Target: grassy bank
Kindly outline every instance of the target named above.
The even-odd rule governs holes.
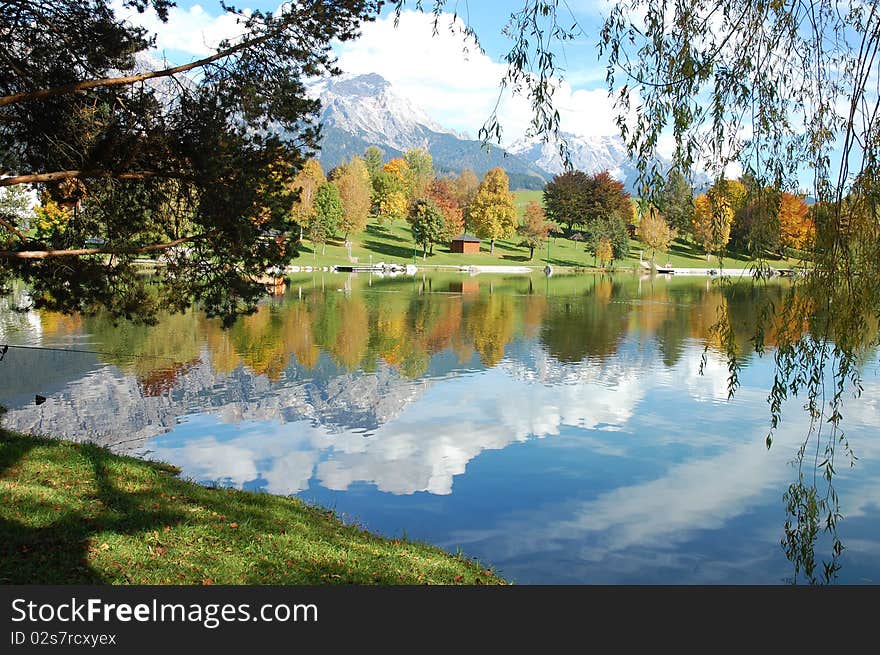
[[[210,489],[180,479],[173,467],[115,455],[99,447],[21,436],[0,429],[0,584],[26,583],[61,584],[496,584],[504,581],[477,563],[424,544],[382,538],[341,522],[332,513],[289,498],[225,489]]]
[[[539,269],[549,263],[555,267],[587,269],[594,267],[596,262],[584,243],[561,237],[551,238],[549,254],[546,246],[536,250],[533,259],[529,261],[529,249],[519,245],[521,239],[517,236],[496,241],[494,254],[489,252],[490,243],[482,242],[480,253],[467,255],[451,252],[448,243],[434,245],[434,254],[423,259],[421,250],[415,247],[409,225],[405,221],[399,220],[390,225],[369,224],[364,232],[351,236],[351,256],[360,264],[385,262],[398,264],[415,263],[418,267],[484,265],[533,266]],[[301,255],[292,264],[301,266],[322,266],[345,265],[351,263],[343,238],[339,237],[316,249],[307,239],[301,250]],[[656,253],[655,260],[657,264],[686,268],[718,268],[720,264],[717,257],[707,258],[695,245],[678,239],[667,253]],[[640,251],[644,259],[650,259],[651,253],[639,240],[630,239],[630,255],[625,259],[614,263],[615,270],[635,270],[639,267]],[[750,257],[728,252],[722,261],[725,269],[747,268],[752,262]],[[541,199],[542,191],[515,191],[514,196],[520,216],[528,201]],[[770,262],[772,266],[787,267],[797,263],[789,260]]]

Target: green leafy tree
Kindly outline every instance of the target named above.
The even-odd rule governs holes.
[[[32,198],[25,187],[21,185],[4,188],[0,188],[0,233],[9,232],[9,237],[11,241],[16,231],[23,232],[28,230],[34,215]]]
[[[481,238],[490,240],[490,253],[494,253],[494,246],[497,239],[510,237],[515,231],[517,226],[517,214],[513,196],[509,189],[509,178],[503,169],[499,167],[487,172],[471,205],[470,212],[476,235]]]
[[[614,259],[621,260],[626,258],[629,253],[629,237],[625,222],[617,212],[590,222],[585,231],[587,247],[587,252],[596,252],[600,242],[603,238],[608,240],[611,244]]]
[[[445,226],[443,214],[434,201],[428,198],[418,200],[411,205],[408,217],[411,226],[414,242],[423,248],[423,259],[429,254],[433,254],[433,245],[445,239]]]
[[[408,149],[404,154],[404,160],[407,165],[403,171],[408,201],[413,202],[425,196],[431,183],[435,178],[432,156],[428,151],[420,148]]]
[[[669,226],[677,230],[679,234],[689,234],[691,229],[693,210],[693,190],[684,175],[673,169],[666,178],[659,206]]]
[[[730,241],[735,247],[756,257],[778,254],[781,246],[781,238],[778,207],[779,192],[772,189],[768,189],[755,193],[753,200],[736,212],[731,226]]]
[[[326,242],[335,234],[344,215],[344,206],[338,187],[332,182],[328,182],[318,188],[315,196],[312,220],[309,226],[309,235],[314,244],[322,243],[322,256],[326,251]]]
[[[363,159],[372,182],[384,165],[384,154],[382,150],[376,146],[369,146],[364,152]]]
[[[295,256],[292,179],[318,144],[315,126],[319,104],[307,95],[301,79],[335,72],[330,44],[355,38],[362,23],[376,16],[379,3],[359,0],[328,3],[316,0],[284,4],[276,11],[226,9],[239,23],[240,36],[221,42],[212,54],[178,67],[142,68],[154,39],[146,31],[116,17],[109,0],[34,2],[0,3],[0,172],[0,187],[35,184],[57,204],[75,208],[76,217],[65,228],[34,235],[15,229],[0,253],[0,278],[21,277],[30,285],[35,306],[67,311],[94,311],[103,306],[116,316],[152,320],[159,306],[178,310],[197,302],[209,313],[228,319],[250,310],[265,291],[257,278],[269,269],[283,267]],[[149,291],[133,260],[144,255],[164,259],[162,274],[149,282],[159,295]],[[166,0],[124,0],[121,4],[141,10],[152,7],[162,22],[173,4]]]

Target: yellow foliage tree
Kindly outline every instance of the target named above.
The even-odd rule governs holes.
[[[723,249],[729,241],[733,215],[733,211],[729,201],[724,194],[713,188],[706,194],[702,194],[695,199],[692,223],[694,237],[703,248],[708,261],[710,255]]]
[[[327,181],[320,163],[315,159],[309,159],[304,164],[302,168],[294,178],[292,184],[293,188],[300,190],[299,200],[295,202],[292,211],[294,218],[300,226],[300,240],[303,240],[303,228],[310,223],[314,210],[314,199],[318,188]]]
[[[595,252],[595,257],[599,265],[603,267],[608,263],[613,262],[613,248],[609,238],[603,236],[598,240]]]
[[[41,199],[41,204],[35,208],[35,218],[34,225],[38,239],[44,239],[64,232],[68,222],[72,216],[72,212],[68,209],[49,197],[49,195],[44,193]]]
[[[638,232],[639,239],[647,248],[651,249],[651,262],[653,263],[655,258],[655,254],[657,250],[665,252],[677,236],[677,230],[669,227],[660,212],[654,207],[650,207],[639,223]]]
[[[511,237],[517,228],[517,212],[512,193],[509,189],[509,179],[504,169],[497,167],[487,172],[470,207],[470,216],[476,235],[481,238],[490,240],[490,253],[494,253],[494,246],[497,239]]]

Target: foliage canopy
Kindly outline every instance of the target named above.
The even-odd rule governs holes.
[[[115,315],[151,320],[157,306],[179,309],[198,301],[208,313],[229,319],[251,310],[263,290],[256,279],[267,270],[285,266],[294,255],[298,227],[290,213],[297,198],[293,177],[317,145],[316,101],[307,97],[302,78],[335,72],[329,46],[332,39],[345,41],[355,37],[361,24],[375,15],[379,2],[346,0],[330,3],[317,0],[283,4],[277,12],[226,10],[240,22],[242,36],[219,44],[215,54],[185,65],[158,69],[147,55],[153,37],[116,17],[108,0],[11,0],[0,7],[0,173],[0,186],[39,185],[48,199],[42,204],[69,212],[69,221],[46,221],[43,231],[22,230],[8,214],[0,217],[4,248],[0,254],[0,276],[24,278],[31,286],[34,305],[66,311],[92,311],[103,306]],[[159,257],[165,265],[158,277],[159,296],[148,292],[132,261],[140,256]],[[142,11],[151,6],[164,21],[171,3],[167,0],[125,0],[124,5]]]

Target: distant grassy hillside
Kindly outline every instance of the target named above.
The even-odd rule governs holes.
[[[449,243],[435,245],[434,254],[423,259],[421,250],[414,245],[409,225],[400,219],[391,225],[369,224],[364,232],[351,237],[351,256],[356,262],[350,260],[342,239],[334,239],[323,248],[319,244],[315,253],[312,242],[306,241],[301,250],[301,256],[294,261],[295,266],[329,266],[356,263],[361,265],[380,262],[401,264],[414,263],[419,267],[442,266],[497,265],[532,266],[539,270],[548,263],[547,246],[535,251],[534,260],[528,260],[528,249],[519,245],[519,238],[515,235],[509,239],[496,241],[495,253],[489,254],[489,242],[482,243],[480,254],[464,255],[451,252]],[[592,268],[595,264],[592,253],[586,253],[586,244],[561,237],[551,238],[549,263],[555,267]],[[709,261],[695,245],[678,239],[667,253],[656,253],[655,262],[660,265],[702,268],[719,266],[719,260],[713,256]],[[650,259],[650,253],[639,240],[631,239],[629,258],[614,263],[615,270],[634,270],[639,267],[640,253],[645,260]],[[539,190],[518,190],[513,192],[520,218],[527,203],[532,200],[543,202],[543,192]],[[742,255],[728,254],[723,259],[724,268],[744,268],[750,265],[751,259]],[[798,262],[784,260],[770,263],[777,266],[790,266]]]
[[[421,250],[415,247],[409,225],[402,221],[397,221],[392,225],[370,224],[364,232],[352,236],[351,255],[360,264],[385,262],[401,264],[414,263],[418,266],[525,265],[541,268],[548,262],[546,246],[535,251],[534,260],[528,261],[528,249],[520,246],[518,237],[497,241],[494,254],[489,254],[489,242],[482,243],[480,254],[466,255],[451,253],[449,243],[435,245],[434,254],[423,260]],[[592,268],[595,264],[592,253],[587,253],[585,243],[559,237],[551,239],[549,263],[556,267]],[[292,264],[300,266],[328,266],[352,263],[341,238],[328,243],[323,254],[320,243],[314,253],[312,242],[307,241],[303,244],[300,255]],[[710,261],[692,244],[678,239],[667,253],[657,253],[655,261],[663,266],[667,263],[677,267],[719,267],[719,262],[714,256]],[[630,257],[613,265],[616,270],[637,269],[641,251],[644,259],[650,259],[650,253],[638,240],[630,240]],[[743,268],[750,265],[751,260],[745,256],[727,255],[723,261],[724,268]],[[515,194],[520,211],[530,199],[539,199],[541,191],[517,191]],[[770,263],[779,266],[789,266],[796,262],[781,261]]]
[[[525,206],[532,200],[537,201],[539,204],[543,204],[543,190],[516,190],[513,193],[519,216],[522,217]]]

